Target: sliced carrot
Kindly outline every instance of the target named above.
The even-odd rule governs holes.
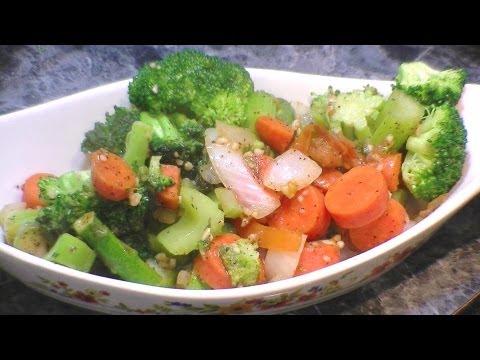
[[[133,190],[136,186],[136,175],[127,163],[119,156],[104,149],[100,149],[92,153],[91,158],[92,165],[91,166],[92,179],[94,187],[98,194],[107,199],[114,201],[120,201],[128,198],[131,190]]]
[[[326,193],[329,187],[339,179],[342,175],[342,173],[338,170],[334,168],[323,168],[321,175],[311,184],[318,188],[324,193]]]
[[[209,248],[204,255],[198,255],[194,261],[194,270],[203,281],[209,286],[214,289],[231,288],[233,287],[231,279],[219,255],[219,247],[225,244],[232,244],[240,238],[238,235],[231,233],[216,236],[212,241]]]
[[[377,246],[391,239],[404,231],[407,220],[407,214],[403,206],[398,202],[390,198],[387,209],[381,217],[374,221],[360,228],[352,229],[349,230],[349,237],[352,244],[360,251],[365,251]]]
[[[287,149],[294,136],[295,131],[290,127],[285,124],[279,120],[272,118],[268,116],[259,116],[256,121],[255,125],[255,129],[259,137],[270,147],[277,152],[282,153]]]
[[[157,201],[161,204],[166,208],[173,210],[177,210],[179,206],[179,198],[181,182],[181,171],[179,167],[174,165],[161,165],[161,171],[164,175],[169,177],[173,179],[174,184],[164,189],[157,194]]]
[[[402,158],[402,153],[395,153],[397,154],[392,154],[385,157],[382,162],[382,173],[387,183],[388,189],[392,192],[396,191],[398,188],[401,170]]]
[[[238,228],[237,233],[241,236],[245,238],[249,237],[251,235],[255,235],[258,240],[258,244],[260,248],[283,251],[297,251],[301,245],[302,235],[301,233],[283,229],[280,229],[263,225],[252,219],[246,226]]]
[[[334,184],[330,186],[325,196],[325,206],[338,226],[346,229],[357,228],[361,227],[378,219],[386,211],[389,198],[388,188],[385,180],[381,172],[374,168],[369,166],[361,166],[353,168],[339,178]]]
[[[281,201],[281,206],[273,213],[268,222],[268,225],[280,229],[284,229],[308,235],[307,240],[313,240],[317,237],[324,235],[328,228],[331,218],[326,209],[325,204],[325,197],[322,191],[311,185],[298,191],[292,199],[283,197]]]
[[[302,252],[300,256],[298,265],[296,271],[294,275],[296,276],[308,273],[331,265],[340,261],[340,251],[338,247],[334,245],[326,244],[321,241],[315,241],[306,243]]]
[[[26,203],[27,208],[33,208],[42,207],[46,205],[43,200],[40,199],[40,191],[38,185],[39,180],[43,178],[49,177],[54,175],[46,173],[38,173],[29,177],[22,186],[23,193],[22,197],[22,201]]]
[[[311,144],[311,140],[313,136],[315,128],[314,125],[307,125],[307,126],[303,128],[300,132],[300,133],[295,139],[293,143],[290,148],[298,150],[304,154],[309,154],[309,152]]]

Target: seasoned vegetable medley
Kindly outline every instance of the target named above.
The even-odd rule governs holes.
[[[0,222],[7,243],[23,251],[73,269],[148,285],[187,289],[219,289],[249,286],[290,278],[321,269],[390,240],[424,217],[443,201],[461,176],[466,154],[466,131],[456,107],[466,81],[466,73],[463,69],[436,70],[421,62],[401,64],[391,94],[385,98],[372,85],[344,93],[331,87],[324,93],[312,94],[310,104],[291,103],[272,94],[256,89],[248,72],[241,66],[196,51],[186,50],[144,65],[128,86],[131,107],[117,107],[87,133],[79,146],[91,163],[88,169],[60,174],[37,173],[24,180],[22,201],[5,206],[0,213]]]

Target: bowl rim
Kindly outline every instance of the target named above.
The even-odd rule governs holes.
[[[190,290],[160,287],[135,283],[83,272],[50,262],[19,250],[3,242],[0,242],[0,253],[20,262],[39,268],[50,273],[80,281],[86,285],[105,286],[111,290],[122,291],[127,291],[138,294],[187,301],[231,301],[261,297],[290,292],[294,290],[313,286],[325,279],[344,273],[351,269],[368,263],[378,257],[388,253],[422,235],[439,223],[446,220],[460,209],[473,198],[480,193],[480,171],[474,172],[474,165],[465,165],[462,177],[466,175],[465,169],[474,173],[473,178],[464,188],[453,191],[443,204],[434,211],[427,217],[393,239],[382,244],[368,251],[359,254],[322,269],[296,277],[269,283],[240,288],[209,290]],[[0,116],[0,122],[8,121],[20,114],[26,114],[61,103],[65,101],[118,87],[123,86],[132,79],[126,79],[95,87],[63,97],[38,105],[6,114]],[[382,80],[327,76],[279,70],[252,68],[247,68],[248,71],[307,76],[315,76],[327,80],[334,81],[338,79],[389,83],[393,82],[386,80]],[[474,83],[467,86],[479,86]],[[8,272],[8,268],[2,269]]]

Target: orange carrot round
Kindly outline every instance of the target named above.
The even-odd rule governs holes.
[[[181,171],[179,167],[174,165],[161,165],[161,170],[162,174],[169,177],[173,179],[174,184],[164,189],[157,194],[157,201],[165,207],[172,210],[177,210],[179,206],[179,200],[181,181]]]
[[[389,240],[403,232],[407,221],[407,214],[403,206],[398,202],[390,198],[387,209],[381,217],[371,223],[359,228],[349,230],[349,237],[352,244],[360,251],[365,251],[377,246]]]
[[[340,177],[334,184],[330,186],[325,196],[325,206],[338,226],[348,229],[361,227],[374,221],[380,217],[386,210],[389,198],[388,188],[385,180],[381,172],[374,168],[369,166],[359,166],[352,169]]]
[[[385,157],[382,162],[382,173],[387,183],[388,188],[391,192],[395,192],[398,188],[401,170],[402,156],[401,152],[400,153],[392,154]]]
[[[324,193],[326,193],[329,187],[337,181],[342,175],[342,173],[338,170],[334,168],[323,168],[321,175],[311,184],[318,188]]]
[[[91,158],[91,169],[93,185],[98,194],[107,199],[114,201],[119,201],[127,199],[129,196],[130,191],[136,187],[136,175],[127,163],[120,157],[104,149],[100,149],[92,153]]]
[[[43,200],[40,199],[40,191],[38,185],[39,180],[43,178],[49,177],[54,175],[46,173],[38,173],[29,177],[25,182],[22,187],[23,193],[22,197],[22,201],[26,203],[27,208],[33,208],[42,207],[46,205]]]
[[[326,244],[321,241],[315,241],[306,243],[302,252],[300,256],[298,265],[296,271],[294,275],[296,276],[308,273],[331,265],[340,261],[340,251],[338,247],[334,245]]]
[[[273,213],[268,222],[268,225],[280,229],[284,229],[307,235],[309,240],[313,240],[317,237],[324,235],[328,228],[331,218],[326,209],[325,204],[325,197],[322,191],[311,185],[298,191],[292,199],[282,198],[280,207]]]
[[[272,118],[268,116],[259,116],[256,121],[255,125],[255,129],[258,135],[261,139],[263,141],[274,150],[277,152],[282,153],[287,149],[294,136],[295,131],[290,127],[285,124],[279,120]]]
[[[219,246],[226,244],[232,244],[240,238],[238,235],[231,233],[216,236],[212,241],[209,248],[204,255],[198,255],[194,261],[194,270],[202,280],[210,287],[214,289],[232,288],[233,286],[231,279],[219,255]]]

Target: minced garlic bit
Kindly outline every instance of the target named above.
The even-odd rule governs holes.
[[[332,260],[331,259],[329,256],[325,255],[324,254],[323,259],[326,263],[328,263]]]
[[[105,154],[100,154],[98,157],[99,160],[104,162],[107,161],[108,158],[107,157]]]
[[[180,159],[178,159],[177,158],[176,163],[178,166],[182,166],[184,163],[184,161]]]
[[[208,226],[203,233],[201,239],[204,241],[210,238],[211,236],[212,238],[211,230],[210,226],[209,228]]]
[[[249,240],[251,242],[257,242],[259,238],[259,234],[255,233],[251,233],[253,234],[248,235],[247,240]]]
[[[254,150],[254,154],[257,155],[262,155],[264,154],[264,150],[263,149],[255,148]]]
[[[159,266],[165,269],[174,269],[176,265],[176,260],[172,258],[170,258],[164,253],[160,253],[155,256],[155,260]]]
[[[248,151],[244,153],[244,157],[249,157],[253,156],[253,153],[250,151]]]
[[[220,145],[224,145],[228,143],[229,142],[227,138],[223,137],[220,137],[216,139],[216,143]]]
[[[155,69],[156,67],[156,63],[154,62],[150,62],[149,65],[149,67]]]
[[[151,89],[151,90],[154,94],[158,94],[158,87],[157,85],[153,85]]]
[[[191,171],[193,169],[193,165],[190,161],[186,161],[184,164],[184,166],[183,166],[186,171]]]
[[[293,181],[289,181],[289,183],[281,188],[281,192],[290,199],[293,198],[298,189],[298,185],[294,182]]]
[[[322,243],[327,244],[325,245],[337,246],[340,250],[344,248],[345,247],[345,243],[344,242],[339,234],[335,234],[331,239],[323,240],[322,239]]]
[[[302,195],[301,194],[298,198],[298,202],[301,203],[304,201],[304,196]]]
[[[392,134],[390,134],[386,136],[385,140],[387,145],[391,146],[392,144],[393,146],[394,138]]]
[[[138,193],[133,192],[129,195],[128,199],[129,205],[134,207],[139,205],[140,201],[141,201],[142,195]]]
[[[186,288],[187,285],[190,280],[191,275],[190,272],[189,272],[185,270],[180,270],[177,276],[176,285],[177,288]]]
[[[230,144],[230,148],[235,151],[239,150],[240,148],[240,144],[238,142],[234,142]]]
[[[250,222],[250,218],[248,217],[243,217],[241,223],[241,227],[244,227]]]
[[[344,241],[341,240],[337,242],[336,245],[337,245],[339,249],[343,249],[345,246],[345,245]]]
[[[173,155],[175,158],[179,158],[180,156],[178,152],[176,150],[173,154]]]

